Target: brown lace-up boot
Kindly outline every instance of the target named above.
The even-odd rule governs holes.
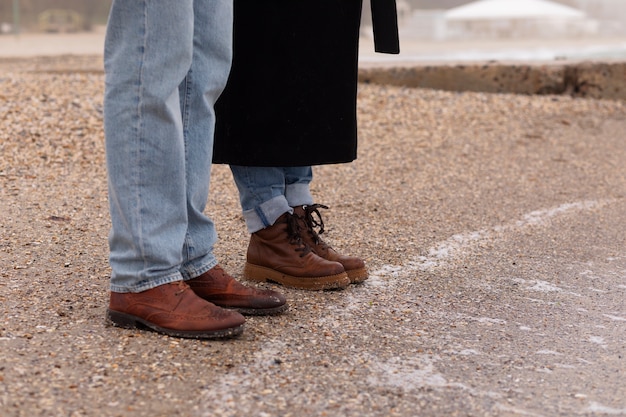
[[[309,290],[342,289],[349,285],[350,281],[341,263],[326,260],[313,253],[310,247],[303,243],[300,237],[301,233],[295,216],[289,213],[284,213],[273,225],[252,234],[247,253],[247,261],[244,271],[244,277],[251,280],[260,281],[272,281],[288,287]]]
[[[243,285],[231,276],[220,266],[217,265],[203,274],[186,282],[196,294],[203,299],[223,308],[233,309],[244,315],[272,315],[281,313],[288,309],[288,305],[284,296],[276,291],[255,288]]]
[[[328,209],[328,207],[320,204],[294,207],[294,214],[298,219],[299,226],[302,231],[301,237],[304,243],[311,247],[314,252],[319,256],[327,260],[341,263],[350,279],[351,283],[359,283],[365,281],[368,277],[368,273],[364,261],[359,258],[340,254],[322,240],[320,236],[324,231],[324,224],[319,209]],[[319,228],[319,232],[316,232],[315,228]],[[313,218],[314,213],[318,219]]]

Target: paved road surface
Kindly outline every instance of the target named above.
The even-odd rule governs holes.
[[[327,239],[340,249],[367,257],[371,279],[341,292],[309,293],[286,289],[292,308],[284,317],[250,319],[242,339],[216,343],[172,339],[153,334],[108,328],[102,325],[107,292],[106,234],[108,227],[101,121],[101,74],[47,73],[11,75],[4,65],[0,88],[0,120],[3,126],[0,160],[0,352],[0,415],[5,416],[516,416],[626,416],[626,107],[624,103],[553,97],[532,97],[361,86],[359,95],[360,153],[355,164],[318,167],[313,191],[321,203],[330,204]],[[247,237],[238,211],[236,193],[226,167],[216,166],[209,209],[223,239],[216,251],[226,268],[236,273],[241,270]]]

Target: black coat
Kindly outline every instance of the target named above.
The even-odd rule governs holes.
[[[356,158],[357,133],[356,118],[356,102],[358,67],[358,45],[362,0],[234,0],[235,14],[233,65],[227,86],[216,106],[217,118],[213,162],[252,166],[298,166],[348,162]],[[376,50],[380,52],[398,53],[397,26],[395,0],[372,0],[372,17],[375,33]]]

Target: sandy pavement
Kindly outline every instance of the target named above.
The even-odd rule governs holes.
[[[434,416],[626,416],[626,156],[626,106],[624,102],[553,96],[526,96],[447,92],[367,85],[359,86],[360,149],[356,163],[316,168],[313,192],[320,203],[328,204],[326,238],[336,249],[365,257],[372,277],[365,283],[342,291],[314,293],[284,289],[292,308],[283,316],[249,319],[241,338],[220,342],[180,340],[149,333],[107,327],[104,322],[109,272],[106,239],[109,227],[102,131],[102,91],[101,56],[55,59],[0,60],[0,365],[0,416]],[[238,276],[243,266],[247,237],[231,177],[225,166],[215,166],[207,212],[217,223],[221,239],[215,251],[224,267]]]

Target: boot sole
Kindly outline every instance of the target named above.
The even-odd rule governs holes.
[[[273,282],[287,287],[308,290],[321,290],[344,289],[350,284],[350,280],[345,272],[333,275],[320,277],[297,277],[288,275],[280,272],[273,269],[252,264],[246,263],[243,274],[244,278],[255,281],[262,282]]]
[[[189,331],[169,329],[161,327],[136,316],[107,309],[107,313],[106,317],[108,322],[114,326],[127,329],[133,329],[148,330],[174,337],[196,339],[213,339],[232,338],[242,334],[244,328],[243,324],[239,326],[231,328],[208,331]]]
[[[281,314],[289,309],[289,304],[285,304],[280,306],[271,308],[261,309],[237,307],[226,307],[222,306],[222,308],[230,309],[238,312],[243,315],[250,316],[265,316],[276,315]]]
[[[369,276],[366,268],[358,268],[360,269],[346,270],[349,279],[352,284],[356,284],[361,283],[368,279]]]

